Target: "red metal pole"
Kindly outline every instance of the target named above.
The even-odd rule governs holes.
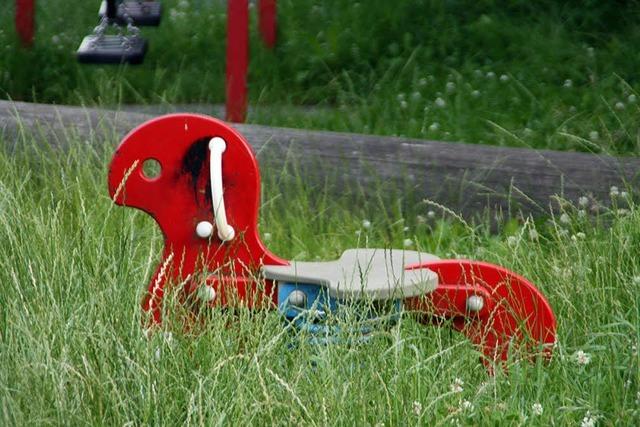
[[[259,0],[259,28],[263,41],[267,47],[272,48],[275,46],[276,41],[277,19],[277,13],[276,0]]]
[[[226,78],[226,120],[233,122],[244,122],[246,117],[247,103],[247,80],[249,37],[248,0],[228,0],[227,39]]]
[[[34,38],[35,18],[35,0],[16,0],[15,24],[18,35],[23,46],[28,47],[32,46]]]

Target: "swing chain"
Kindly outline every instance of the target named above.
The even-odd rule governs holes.
[[[96,44],[104,38],[109,27],[111,25],[117,28],[118,35],[122,37],[124,47],[130,49],[133,41],[139,37],[140,33],[140,29],[136,26],[135,27],[133,19],[127,12],[126,8],[122,8],[122,16],[126,23],[126,35],[123,33],[122,26],[118,25],[116,18],[110,18],[106,13],[101,19],[99,25],[94,28],[93,32],[94,38],[92,44]]]

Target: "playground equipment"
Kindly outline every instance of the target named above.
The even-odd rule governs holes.
[[[35,0],[16,0],[15,5],[15,25],[18,36],[22,45],[26,47],[30,47],[33,44],[35,32]]]
[[[156,26],[160,24],[161,6],[158,1],[138,0],[104,0],[99,12],[101,21],[91,34],[84,38],[77,52],[78,60],[83,63],[104,64],[117,64],[121,63],[138,64],[142,63],[147,50],[148,42],[140,36],[137,26],[151,25]],[[247,103],[247,80],[249,41],[249,0],[228,0],[227,6],[226,101],[226,119],[233,122],[242,122],[246,119]],[[266,46],[272,48],[276,41],[276,0],[260,0],[258,5],[259,31]],[[115,35],[107,35],[106,32],[110,25],[126,28],[126,34],[121,30]]]
[[[140,36],[140,31],[136,25],[159,25],[161,14],[161,5],[157,2],[144,0],[130,1],[104,0],[99,11],[100,24],[94,28],[93,33],[85,37],[78,48],[77,57],[79,62],[90,64],[118,64],[122,63],[141,64],[147,51],[148,42]],[[118,34],[106,34],[111,25],[118,29]]]
[[[395,319],[403,309],[416,313],[422,322],[443,324],[442,319],[450,319],[453,327],[467,335],[481,350],[489,367],[497,360],[504,360],[513,346],[549,357],[555,340],[555,318],[549,304],[536,288],[524,278],[499,266],[470,260],[442,260],[434,255],[412,251],[357,249],[347,250],[339,260],[326,262],[298,262],[285,260],[271,253],[260,240],[257,228],[260,188],[259,170],[255,156],[243,136],[223,122],[202,115],[174,114],[150,120],[130,132],[117,148],[109,169],[108,184],[111,197],[117,204],[141,209],[153,217],[163,232],[165,243],[162,259],[149,283],[141,308],[149,315],[151,326],[161,322],[163,297],[169,286],[177,286],[185,304],[197,303],[213,307],[244,305],[250,307],[275,307],[296,326],[307,330],[317,342],[331,342],[340,335],[329,320],[346,306],[362,305],[364,322],[355,331],[364,337],[374,327],[386,324],[381,319]],[[155,174],[148,172],[149,163],[159,168]],[[387,315],[379,314],[384,307]]]
[[[137,64],[142,63],[148,47],[147,41],[140,36],[137,26],[159,25],[162,11],[160,2],[144,0],[103,0],[99,12],[100,22],[93,32],[84,38],[77,52],[78,60],[83,63],[94,64],[118,64],[122,63]],[[246,119],[247,103],[247,80],[249,41],[249,0],[228,0],[226,68],[226,120],[234,122],[242,122]],[[33,45],[35,32],[35,0],[16,0],[15,27],[22,44],[25,48]],[[259,31],[263,41],[268,48],[274,48],[276,41],[277,17],[276,0],[258,0]],[[114,35],[105,34],[110,26],[119,27],[118,34]]]

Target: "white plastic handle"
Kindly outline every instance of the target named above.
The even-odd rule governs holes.
[[[218,232],[218,237],[223,241],[229,241],[233,239],[235,235],[235,230],[227,223],[226,213],[223,195],[222,170],[222,155],[226,148],[226,143],[221,137],[214,137],[209,141],[210,159],[210,172],[211,190],[215,221]]]

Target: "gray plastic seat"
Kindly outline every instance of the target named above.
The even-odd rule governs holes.
[[[432,291],[437,287],[438,279],[437,273],[425,268],[405,271],[406,266],[440,259],[435,255],[413,251],[380,249],[351,249],[344,252],[338,260],[322,262],[303,262],[293,261],[287,266],[263,266],[262,271],[266,279],[283,282],[302,284],[314,284],[327,288],[330,296],[342,299],[353,299],[370,298],[375,300],[382,299],[404,298],[424,294]]]

